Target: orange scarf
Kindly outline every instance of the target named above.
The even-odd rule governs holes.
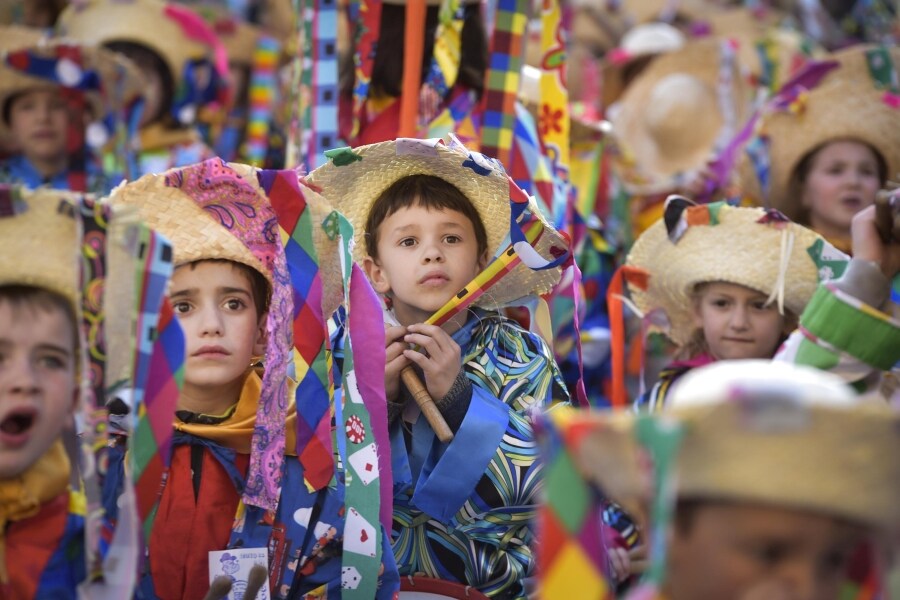
[[[6,562],[5,549],[6,528],[9,523],[22,520],[37,514],[41,505],[63,493],[68,488],[70,472],[70,462],[61,439],[58,439],[31,467],[17,477],[0,481],[0,581],[7,583],[9,579]]]
[[[184,423],[177,419],[174,424],[175,429],[195,436],[210,440],[242,454],[251,454],[251,441],[255,425],[256,415],[262,383],[260,373],[252,369],[246,377],[239,399],[231,415],[223,422],[215,424]],[[296,404],[290,401],[286,420],[285,443],[285,455],[296,456]],[[297,384],[292,379],[288,379],[288,398],[293,399]]]

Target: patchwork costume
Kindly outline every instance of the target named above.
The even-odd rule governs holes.
[[[545,293],[560,277],[557,267],[533,271],[524,264],[516,266],[498,285],[483,291],[462,327],[451,335],[461,349],[465,388],[471,387],[470,402],[449,443],[441,442],[409,397],[404,407],[389,402],[390,431],[394,481],[392,546],[400,572],[465,583],[492,597],[524,598],[523,579],[533,573],[534,520],[542,478],[542,465],[536,460],[530,411],[568,401],[568,395],[550,349],[542,338],[492,310],[533,294]],[[467,150],[456,141],[402,139],[332,152],[332,161],[313,172],[308,179],[332,200],[355,226],[357,261],[364,257],[363,225],[374,202],[387,187],[403,177],[416,174],[435,175],[456,186],[473,203],[487,231],[488,248],[499,253],[510,230],[510,182],[497,161]],[[543,223],[543,234],[535,244],[540,256],[565,255],[566,244],[541,215],[533,200],[528,201],[532,218]],[[454,402],[446,398],[435,401],[450,422]]]

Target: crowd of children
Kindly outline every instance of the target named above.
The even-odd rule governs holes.
[[[460,598],[879,599],[900,594],[900,184],[900,15],[889,1],[730,4],[721,0],[485,2],[465,0],[199,0],[183,4],[161,0],[0,1],[0,599],[396,599],[413,592]]]

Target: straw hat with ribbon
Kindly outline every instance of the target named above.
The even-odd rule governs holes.
[[[688,43],[682,49],[661,55],[653,60],[628,87],[619,102],[619,107],[610,118],[621,156],[617,164],[627,191],[638,194],[659,193],[677,188],[706,165],[747,117],[750,103],[750,92],[740,74],[732,45],[724,40],[707,39]]]
[[[279,395],[290,393],[285,380],[293,346],[291,341],[293,294],[284,246],[279,234],[278,217],[261,183],[263,172],[246,165],[229,164],[216,157],[194,165],[144,177],[114,190],[109,199],[113,205],[134,205],[150,226],[172,239],[175,267],[200,260],[222,259],[248,266],[264,276],[271,287],[267,326],[266,364],[256,417],[257,429],[265,429],[274,440],[284,430],[287,401]],[[337,235],[329,237],[323,230],[326,218],[334,212],[321,196],[298,180],[292,172],[297,189],[292,192],[303,197],[313,219],[313,243],[319,259],[319,271],[322,282],[321,315],[330,316],[342,302],[343,294]],[[282,464],[283,454],[274,454],[274,446],[257,447],[255,435],[251,456],[251,478],[260,485],[249,486],[244,496],[248,504],[274,509],[280,493],[280,470],[272,466]],[[292,447],[280,451],[294,452]]]
[[[698,16],[692,27],[697,34],[709,34],[722,38],[734,40],[740,65],[750,76],[752,84],[766,86],[773,91],[793,76],[809,59],[821,56],[826,52],[802,32],[783,25],[788,15],[768,6],[763,10],[756,10],[744,7],[730,7],[725,9],[714,9]]]
[[[816,233],[789,221],[779,213],[758,208],[734,207],[722,202],[699,206],[675,195],[666,201],[665,215],[636,241],[627,258],[627,265],[645,272],[646,278],[629,278],[629,291],[637,308],[645,315],[656,309],[663,309],[668,321],[667,336],[680,346],[688,342],[695,328],[692,293],[697,284],[717,281],[738,284],[768,295],[783,314],[785,308],[799,316],[821,280],[842,274],[847,257],[835,249]]]
[[[403,138],[350,149],[346,148],[326,153],[331,160],[311,173],[307,180],[321,190],[347,218],[354,227],[354,259],[360,262],[365,256],[364,227],[373,204],[388,187],[403,177],[420,174],[436,176],[456,186],[472,203],[480,215],[487,234],[488,252],[504,251],[510,243],[511,217],[511,193],[517,189],[498,161],[467,149],[453,137],[448,145],[439,139],[422,140]],[[560,268],[533,270],[524,261],[504,277],[502,285],[494,286],[475,303],[486,308],[501,307],[528,296],[548,293],[560,278]],[[539,256],[537,262],[552,261],[567,252],[569,243],[548,222],[532,198],[527,199],[527,210],[541,221],[544,231],[534,246]]]
[[[224,101],[228,91],[223,82],[227,80],[228,67],[226,50],[215,34],[199,15],[180,4],[158,0],[87,0],[70,4],[59,17],[58,28],[61,35],[98,45],[104,45],[116,42],[128,42],[142,46],[158,55],[168,69],[176,93],[185,87],[190,88],[189,98],[176,98],[173,102],[174,116],[182,123],[192,122],[198,108],[194,101]]]
[[[644,470],[636,462],[641,453],[636,434],[639,419],[661,419],[684,426],[684,435],[674,468],[677,497],[701,500],[743,502],[794,509],[825,516],[845,519],[883,533],[900,529],[900,486],[895,485],[900,475],[900,417],[885,404],[860,401],[849,386],[833,374],[794,364],[757,360],[722,361],[692,370],[680,379],[662,413],[653,417],[625,414],[583,417],[575,421],[582,439],[574,460],[580,472],[616,500],[646,499],[647,482],[640,479]],[[598,452],[606,457],[597,462]],[[611,474],[610,465],[619,465]]]
[[[763,109],[756,126],[755,136],[746,147],[739,169],[740,185],[745,195],[760,204],[774,207],[793,219],[799,218],[802,209],[801,199],[791,185],[795,170],[805,156],[830,141],[853,140],[865,143],[876,151],[886,164],[888,178],[900,171],[900,92],[897,75],[900,70],[900,47],[855,46],[830,55],[826,61],[814,64],[822,75],[817,81],[806,81],[784,87]]]
[[[93,121],[87,128],[86,141],[94,148],[102,147],[114,134],[105,122],[107,116],[131,108],[141,95],[142,83],[140,72],[132,62],[118,54],[101,48],[63,39],[48,39],[22,32],[22,28],[13,27],[0,29],[0,36],[3,40],[2,60],[4,64],[0,68],[0,107],[6,117],[10,99],[23,92],[38,89],[58,90],[62,88],[84,92]],[[0,124],[0,128],[8,128],[5,117]]]

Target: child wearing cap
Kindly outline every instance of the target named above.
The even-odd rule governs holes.
[[[441,326],[426,324],[430,316],[456,295],[484,268],[510,231],[510,182],[498,162],[464,148],[456,141],[400,139],[332,153],[332,161],[312,172],[310,181],[324,190],[355,227],[355,257],[387,304],[385,381],[394,473],[393,549],[400,572],[465,583],[487,594],[513,598],[524,597],[523,581],[533,571],[533,524],[541,471],[533,453],[533,431],[526,411],[569,399],[551,350],[538,335],[525,330],[493,309],[548,290],[560,277],[557,268],[534,271],[520,264],[476,301],[477,307],[457,314]],[[418,410],[399,374],[411,365],[423,376],[424,384],[455,437],[443,443]],[[541,256],[564,254],[565,244],[531,201],[528,206],[545,228],[536,248]]]
[[[746,147],[740,170],[740,186],[747,196],[760,205],[775,207],[793,220],[814,230],[844,252],[850,252],[852,217],[873,203],[877,192],[900,168],[900,113],[887,97],[900,68],[900,48],[864,45],[845,49],[828,56],[811,78],[783,90],[762,110],[755,136]]]
[[[900,526],[897,479],[900,474],[900,418],[883,404],[862,402],[838,377],[807,367],[756,360],[739,362],[724,361],[694,370],[679,382],[662,413],[671,431],[680,425],[683,437],[671,463],[676,503],[673,523],[652,523],[669,534],[658,539],[667,545],[667,565],[659,596],[672,600],[808,598],[826,600],[839,598],[849,562],[860,545],[870,543],[880,550],[886,549]],[[583,435],[574,457],[580,471],[607,493],[629,503],[646,501],[646,483],[634,478],[644,469],[635,459],[640,453],[636,439],[637,420],[649,417],[622,414],[572,422]],[[609,473],[609,465],[619,465],[616,473]],[[602,451],[605,460],[595,460]]]
[[[690,369],[718,360],[733,359],[771,358],[789,333],[796,327],[796,320],[813,294],[820,279],[829,279],[843,272],[846,257],[813,232],[789,221],[777,211],[732,206],[726,203],[695,205],[684,198],[673,196],[667,200],[664,217],[638,239],[627,258],[628,286],[634,303],[644,318],[657,325],[678,347],[677,359],[661,372],[660,381],[637,401],[637,405],[654,411],[663,405],[670,386]]]
[[[0,163],[0,181],[22,184],[32,188],[47,187],[105,194],[121,180],[112,171],[105,173],[100,157],[112,138],[117,120],[131,112],[140,96],[140,78],[136,68],[126,60],[102,49],[61,40],[45,41],[38,32],[17,27],[2,28],[3,65],[0,69],[0,109],[2,113],[2,126],[11,139],[15,152]]]
[[[192,166],[142,178],[115,191],[110,202],[138,206],[142,214],[173,241],[176,269],[168,294],[185,333],[186,353],[184,387],[176,409],[174,447],[149,542],[149,572],[142,580],[142,590],[148,597],[193,599],[203,597],[209,589],[212,565],[219,565],[222,551],[267,550],[271,593],[274,598],[298,598],[310,594],[336,598],[341,588],[341,558],[345,516],[343,479],[332,474],[316,485],[296,445],[298,410],[328,400],[327,389],[316,388],[317,397],[297,394],[298,384],[288,377],[292,305],[300,300],[291,286],[284,249],[277,233],[277,216],[267,193],[280,194],[280,202],[305,203],[317,228],[332,211],[323,198],[298,182],[295,172],[259,172],[244,165],[229,165],[217,158]],[[337,257],[337,240],[313,233],[313,243],[322,263],[323,291],[319,308],[308,302],[302,310],[330,315],[340,305],[340,268],[330,257]],[[384,560],[377,597],[390,597],[399,585],[384,535]],[[262,182],[275,178],[279,192],[269,192]],[[313,276],[307,263],[298,267]],[[311,340],[317,333],[311,330],[305,333]]]
[[[72,3],[61,13],[57,28],[60,35],[103,46],[125,55],[137,65],[143,78],[145,102],[140,125],[139,173],[158,173],[170,168],[192,164],[214,155],[203,141],[194,125],[199,112],[206,106],[224,100],[228,65],[224,50],[214,33],[196,13],[181,5],[160,0],[91,0],[83,3]]]

